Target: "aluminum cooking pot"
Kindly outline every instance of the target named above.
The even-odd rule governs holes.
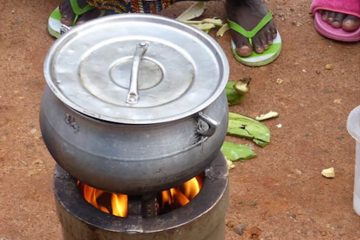
[[[44,66],[44,72],[47,83],[42,101],[40,115],[40,126],[46,146],[56,162],[72,175],[83,182],[104,190],[136,195],[152,192],[175,186],[202,172],[218,153],[226,135],[228,110],[226,96],[224,90],[229,74],[227,60],[221,48],[211,37],[193,28],[173,20],[157,16],[138,14],[124,14],[95,20],[75,28],[54,43],[48,54]]]

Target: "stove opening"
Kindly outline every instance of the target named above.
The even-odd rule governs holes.
[[[85,200],[90,204],[103,212],[114,215],[120,217],[126,217],[128,213],[128,196],[124,194],[112,193],[101,190],[80,182],[81,181],[77,181],[77,184],[80,189]]]
[[[155,196],[152,202],[156,209],[156,213],[151,215],[161,215],[186,205],[199,194],[203,186],[204,174],[201,174],[185,182],[179,186],[164,190],[154,195]],[[125,218],[128,216],[129,208],[129,197],[125,194],[109,192],[93,187],[83,183],[78,180],[77,185],[80,190],[85,201],[103,212],[119,217]]]

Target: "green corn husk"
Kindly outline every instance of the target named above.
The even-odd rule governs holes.
[[[203,23],[199,24],[188,24],[199,29],[203,31],[208,32],[212,29],[216,27],[214,24],[210,23]]]
[[[262,147],[264,147],[270,143],[270,132],[268,128],[263,124],[258,121],[248,117],[238,114],[229,112],[229,121],[228,128],[227,132],[232,135],[234,135],[250,139],[258,145]]]
[[[247,160],[255,157],[257,155],[256,154],[250,147],[246,145],[233,143],[231,142],[225,141],[222,146],[221,149],[222,152],[227,160],[232,161],[236,161]]]
[[[233,105],[237,104],[241,102],[245,95],[249,90],[249,84],[251,80],[252,79],[249,80],[248,78],[244,78],[236,81],[232,80],[229,80],[226,86],[226,93],[229,105]]]
[[[208,23],[213,24],[215,26],[222,26],[222,20],[217,18],[204,18],[206,19],[198,20],[191,20],[181,21],[181,22],[192,25]]]
[[[217,30],[216,36],[219,37],[223,37],[223,36],[227,30],[228,31],[230,29],[227,23],[225,25],[224,23],[218,31]]]
[[[207,18],[200,20],[204,23],[209,23],[213,24],[217,27],[222,27],[223,25],[223,21],[221,19],[217,18]]]
[[[197,28],[203,31],[208,33],[211,29],[213,29],[217,27],[221,27],[223,26],[223,22],[221,19],[217,18],[207,18],[200,20],[191,20],[200,17],[204,12],[206,10],[206,6],[204,2],[198,2],[193,4],[181,14],[176,18],[176,20]]]

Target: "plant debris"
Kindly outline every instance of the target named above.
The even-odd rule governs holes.
[[[246,160],[253,158],[257,155],[256,154],[249,146],[242,144],[238,144],[231,142],[225,141],[222,146],[221,149],[222,152],[227,160],[231,161],[235,161]]]
[[[223,37],[223,36],[227,30],[228,31],[230,29],[227,23],[225,25],[224,23],[217,32],[216,35],[218,37]]]
[[[276,81],[277,84],[281,84],[285,81],[283,79],[279,78],[277,78]]]
[[[199,29],[205,32],[209,32],[212,29],[218,27],[222,28],[224,24],[222,20],[218,18],[214,17],[215,18],[207,18],[200,20],[192,20],[199,17],[204,13],[206,9],[206,5],[205,2],[197,2],[193,4],[177,17],[176,20],[177,20],[184,23]]]
[[[182,22],[190,20],[201,16],[204,12],[206,8],[205,2],[197,2],[193,4],[183,12],[175,19]]]
[[[228,104],[231,105],[235,105],[241,102],[244,97],[244,95],[243,93],[239,93],[235,88],[235,87],[236,82],[231,80],[227,82],[225,90],[226,90],[227,100],[228,98]]]
[[[229,171],[230,170],[234,168],[235,168],[235,164],[231,161],[226,159],[226,156],[225,158],[227,163],[227,167]]]
[[[342,99],[335,99],[333,102],[336,104],[341,104],[342,103]]]
[[[279,116],[279,113],[274,111],[270,111],[270,112],[263,114],[260,115],[255,117],[256,120],[261,121],[267,120],[273,118],[275,118]]]
[[[329,167],[331,168],[323,169],[321,172],[322,176],[326,177],[327,178],[335,178],[335,171],[333,167]]]
[[[251,81],[251,79],[250,77],[246,77],[238,80],[229,80],[226,86],[226,93],[229,105],[233,105],[237,104],[241,102],[245,95],[249,90],[249,85]]]
[[[227,132],[232,135],[234,135],[250,139],[255,142],[258,146],[264,147],[270,143],[270,132],[268,128],[263,124],[256,120],[242,115],[230,112],[229,115],[229,123]]]
[[[212,24],[215,26],[220,26],[220,28],[223,24],[222,20],[217,18],[204,18],[206,19],[198,20],[186,20],[181,22],[191,24],[197,25],[195,24],[201,24],[205,23]]]
[[[212,23],[199,21],[187,21],[186,23],[190,25],[203,31],[208,33],[210,30],[216,27],[216,25]],[[196,22],[201,22],[199,23]]]
[[[326,70],[332,70],[334,68],[333,64],[326,64],[325,67]]]

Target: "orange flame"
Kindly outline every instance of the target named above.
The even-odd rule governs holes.
[[[82,191],[85,200],[90,204],[100,210],[106,213],[121,217],[127,217],[128,213],[128,196],[124,194],[112,193],[101,190],[95,188],[77,181],[77,184]],[[161,192],[161,198],[162,208],[170,207],[170,209],[174,209],[174,208],[187,205],[200,191],[202,187],[203,183],[203,176],[198,176],[189,180],[181,185],[182,186],[172,188]],[[104,200],[101,202],[100,198],[106,199],[108,203],[103,204]]]
[[[171,189],[162,191],[161,196],[162,194],[162,205],[163,207],[167,205],[171,206],[174,205],[184,206],[190,202],[200,191],[202,187],[202,178],[198,176],[189,180],[181,185],[180,187],[172,188]]]
[[[83,187],[84,197],[87,202],[91,204],[95,207],[99,209],[103,208],[97,203],[97,199],[104,193],[104,191],[96,189],[87,185],[84,185]],[[109,211],[104,207],[106,209],[107,213]]]
[[[128,208],[128,196],[123,194],[114,194],[114,192],[111,196],[111,203],[113,212],[112,213],[113,215],[121,217],[125,217],[127,216]]]
[[[85,184],[83,184],[78,181],[78,185],[82,189],[84,198],[87,202],[95,207],[100,210],[106,213],[112,214],[116,216],[122,217],[126,217],[128,212],[128,196],[123,194],[116,194],[103,191],[90,186]],[[104,205],[99,203],[98,200],[101,196],[105,196],[103,195],[111,195],[111,210],[110,212],[109,208]]]

